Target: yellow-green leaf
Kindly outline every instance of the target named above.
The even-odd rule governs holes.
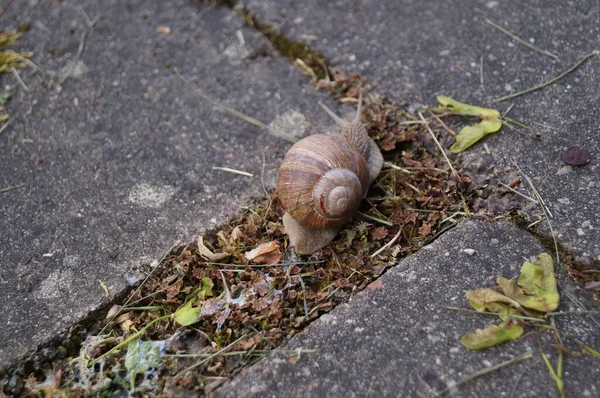
[[[479,107],[459,102],[447,96],[441,95],[436,97],[438,101],[443,107],[450,108],[450,110],[460,113],[467,116],[475,116],[480,117],[483,119],[500,119],[501,117],[500,113],[495,109]]]
[[[548,254],[543,253],[538,256],[537,260],[533,263],[527,261],[523,263],[518,281],[508,280],[498,275],[497,282],[504,294],[510,298],[516,301],[524,307],[543,312],[550,312],[558,308],[559,302],[559,297],[552,259]]]
[[[499,325],[491,325],[484,329],[478,329],[473,332],[469,333],[462,337],[461,342],[464,346],[470,349],[481,349],[491,347],[507,341],[519,339],[523,332],[523,327],[514,322],[504,322]]]
[[[516,308],[521,308],[518,302],[494,290],[486,288],[474,290],[469,290],[466,292],[466,296],[469,302],[474,309],[480,312],[483,312],[487,310],[491,312],[497,312],[490,309],[490,305],[493,303],[499,303],[503,302],[511,305]]]
[[[527,262],[523,264],[519,278],[519,284],[527,294],[541,294],[549,288],[556,289],[556,281],[554,277],[554,269],[552,257],[546,253],[541,253],[537,258],[534,264]]]
[[[196,323],[201,320],[201,315],[202,307],[193,307],[193,305],[196,301],[194,298],[188,301],[173,314],[173,319],[178,323],[183,326],[188,326]]]
[[[213,295],[212,289],[214,285],[213,281],[209,278],[204,276],[201,280],[201,287],[195,290],[192,294],[192,296],[195,296],[198,300],[203,301],[207,299],[208,297],[212,297]]]
[[[497,110],[489,108],[484,108],[462,103],[446,96],[438,96],[437,99],[440,105],[454,112],[467,116],[471,116],[480,118],[481,122],[462,128],[456,138],[456,142],[449,148],[452,153],[459,153],[467,149],[476,143],[486,135],[497,132],[502,127],[502,118],[500,114]]]

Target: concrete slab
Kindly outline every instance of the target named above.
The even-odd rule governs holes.
[[[254,196],[262,195],[261,170],[265,158],[265,185],[274,186],[277,166],[290,144],[221,112],[216,112],[173,73],[174,68],[217,100],[268,123],[281,113],[292,111],[306,115],[318,126],[332,125],[317,104],[319,100],[335,105],[314,91],[301,74],[286,61],[273,56],[268,43],[257,32],[243,27],[241,19],[227,8],[211,7],[183,0],[167,2],[113,1],[14,2],[3,16],[3,26],[30,24],[30,29],[19,42],[20,48],[36,53],[32,60],[43,70],[34,76],[20,72],[30,90],[14,92],[8,111],[20,115],[0,137],[0,188],[25,183],[23,188],[0,194],[0,367],[10,364],[107,302],[100,281],[105,284],[112,298],[143,275],[141,267],[155,263],[177,241],[188,242],[201,232],[221,222]],[[77,56],[86,23],[82,9],[90,18],[101,17],[85,38],[83,53]],[[253,178],[212,170],[213,166],[228,167],[253,173]],[[12,76],[3,76],[2,84],[14,84]]]
[[[299,2],[292,0],[248,1],[240,2],[260,19],[280,28],[283,34],[294,40],[303,40],[329,58],[332,65],[341,67],[345,72],[361,72],[374,86],[374,91],[391,99],[416,101],[429,105],[435,104],[435,94],[445,94],[465,102],[490,106],[493,99],[537,85],[567,70],[585,55],[598,48],[600,5],[596,0],[572,3],[557,1],[472,1],[358,0],[324,2],[313,0]],[[525,96],[495,105],[503,110],[514,104],[510,117],[535,127],[529,137],[521,132],[504,127],[501,132],[486,139],[500,171],[506,166],[514,168],[513,159],[531,178],[555,216],[552,222],[560,241],[583,267],[600,269],[600,201],[597,194],[600,183],[600,132],[595,118],[600,108],[600,57],[596,56],[576,71],[553,85]],[[562,154],[573,145],[587,148],[593,160],[585,166],[577,168],[565,167]],[[558,55],[559,61],[521,46],[486,23],[486,17],[534,45]],[[465,165],[476,161],[483,151],[479,145],[464,157]],[[483,64],[483,85],[479,73],[481,60]],[[540,227],[548,235],[550,230],[543,222]],[[529,138],[539,133],[541,139]]]
[[[468,307],[464,290],[493,286],[497,273],[509,278],[517,277],[523,260],[544,251],[534,237],[508,223],[493,223],[481,221],[464,221],[457,227],[392,268],[371,287],[357,294],[351,303],[339,306],[310,325],[306,330],[292,338],[282,349],[317,349],[318,353],[302,355],[298,361],[290,360],[290,354],[270,355],[218,389],[212,397],[394,397],[431,397],[445,388],[479,370],[509,360],[527,352],[533,352],[532,358],[493,372],[451,390],[456,397],[509,396],[513,388],[517,397],[548,397],[559,396],[547,369],[541,360],[540,352],[546,352],[554,365],[558,354],[550,333],[541,335],[532,331],[516,341],[481,351],[470,351],[460,344],[460,337],[467,332],[486,326],[490,319],[474,314],[448,310],[447,306]],[[597,367],[597,359],[590,355],[567,355],[564,364],[564,377],[566,396],[589,397],[600,395],[600,376]],[[558,329],[594,348],[600,346],[600,336],[597,327],[589,317],[578,315],[555,317]],[[559,273],[560,310],[569,311],[578,309],[566,296],[571,293],[590,305],[591,296],[582,291],[565,273]],[[466,248],[476,250],[472,256],[464,252]]]

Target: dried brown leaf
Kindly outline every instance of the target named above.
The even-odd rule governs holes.
[[[388,233],[388,232],[387,228],[383,227],[378,227],[374,229],[373,229],[371,233],[372,240],[375,241],[381,240],[387,237]]]
[[[226,258],[232,254],[226,252],[217,254],[212,252],[208,247],[206,247],[203,240],[205,236],[200,235],[198,239],[198,251],[202,258],[212,262],[217,262]]]
[[[251,250],[244,253],[245,258],[250,261],[256,264],[276,264],[282,259],[284,255],[280,251],[280,244],[276,241],[272,241],[270,242],[264,243]]]

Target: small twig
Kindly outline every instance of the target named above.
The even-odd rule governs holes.
[[[448,392],[451,389],[463,384],[476,378],[507,366],[514,364],[523,360],[531,358],[534,355],[530,352],[527,352],[512,359],[490,367],[485,368],[472,374],[465,378],[459,381],[439,392],[434,396],[438,397],[441,396]]]
[[[418,111],[418,114],[421,120],[424,122],[427,129],[443,155],[449,166],[451,170],[453,175],[458,178],[459,176],[458,174],[452,165],[443,148],[437,139],[435,135],[431,129],[428,122],[425,119],[420,111]]]
[[[507,35],[522,45],[532,50],[540,53],[550,57],[556,60],[560,60],[558,56],[546,50],[542,50],[519,38],[519,37],[490,20],[485,17],[485,22],[496,29]]]
[[[228,172],[233,174],[237,174],[249,177],[254,177],[254,175],[248,172],[238,170],[225,167],[221,167],[213,166],[212,169],[214,170],[218,170]]]
[[[402,228],[400,228],[396,234],[389,242],[384,245],[378,250],[370,256],[370,258],[374,258],[375,257],[395,243],[395,242],[399,237],[402,231]]]
[[[215,7],[216,3],[211,3],[205,8],[201,11],[193,15],[190,20],[185,22],[180,26],[178,28],[179,31],[181,31],[188,26],[200,19],[207,13],[213,9]],[[182,35],[182,42],[185,38],[185,35]]]
[[[502,115],[503,118],[505,118],[510,112],[513,108],[514,107],[514,103],[511,103],[509,107],[507,109]]]
[[[11,186],[0,189],[0,193],[8,192],[9,191],[24,187],[26,185],[24,184],[19,184],[17,185]]]
[[[491,102],[501,102],[510,99],[518,97],[546,87],[553,84],[559,80],[563,78],[577,69],[590,58],[599,54],[599,50],[595,50],[590,53],[586,55],[579,61],[573,66],[565,72],[537,86],[515,93],[495,99]]]

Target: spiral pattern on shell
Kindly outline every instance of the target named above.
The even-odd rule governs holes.
[[[287,153],[279,170],[277,189],[284,208],[297,222],[307,227],[321,229],[340,225],[350,220],[358,208],[368,186],[368,168],[365,158],[342,136],[314,135],[305,138],[294,145]]]

